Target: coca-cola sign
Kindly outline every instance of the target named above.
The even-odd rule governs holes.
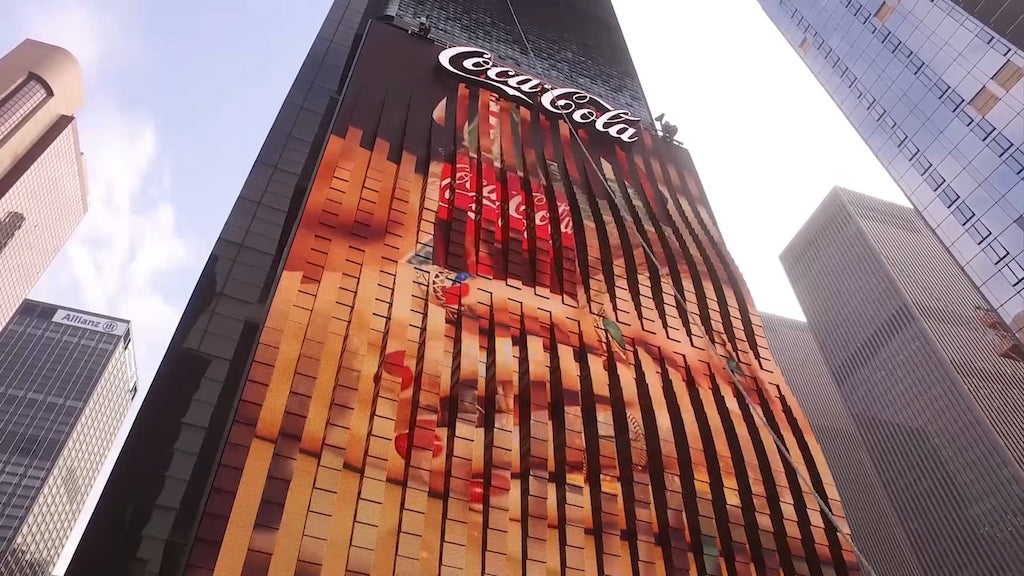
[[[557,88],[539,79],[507,67],[495,64],[491,53],[479,48],[469,47],[454,47],[443,50],[439,55],[439,62],[445,69],[462,78],[482,84],[527,106],[539,104],[547,111],[562,116],[583,127],[591,127],[624,143],[631,143],[639,138],[639,118],[622,109],[617,109],[598,97],[580,90],[571,88]]]
[[[474,180],[469,158],[460,156],[455,167],[446,163],[443,167],[441,179],[438,216],[443,219],[450,218],[453,210],[464,211],[469,221],[475,222],[478,208],[482,218],[496,222],[500,228],[502,224],[502,214],[499,187],[492,173],[484,172],[479,197],[482,206],[477,206],[478,195],[473,184]],[[507,174],[506,192],[511,229],[524,235],[524,246],[531,228],[536,231],[537,238],[551,240],[551,220],[557,214],[557,226],[562,235],[561,239],[564,246],[574,246],[572,215],[569,205],[563,202],[556,202],[556,210],[552,209],[543,191],[534,191],[529,199],[516,174]],[[534,216],[533,227],[527,227],[527,202],[531,203]]]

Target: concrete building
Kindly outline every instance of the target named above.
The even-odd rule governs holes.
[[[978,21],[973,14],[990,23],[989,14],[1001,14],[1011,20],[1018,41],[1022,25],[1011,15],[1024,9],[1020,1],[882,0],[759,0],[764,10],[801,57],[955,259],[979,289],[1003,323],[992,329],[1016,334],[1017,343],[1004,338],[1000,354],[1024,357],[1024,110],[1024,52]]]
[[[841,497],[854,541],[876,576],[928,576],[920,568],[897,514],[889,500],[887,487],[874,469],[868,452],[821,355],[806,322],[762,312],[761,317],[763,329],[774,359],[798,401],[824,451]]]
[[[58,47],[31,40],[25,40],[0,59],[0,326],[4,325],[31,290],[52,260],[63,246],[87,210],[87,186],[74,113],[82,104],[82,80],[78,63],[70,53]]]
[[[138,387],[129,323],[125,321],[26,299],[0,334],[0,575],[49,576],[74,526]]]
[[[438,574],[761,573],[858,575],[825,458],[768,354],[750,295],[722,240],[688,151],[656,131],[609,0],[339,0],[334,2],[221,233],[69,568],[68,575]],[[762,411],[806,470],[810,484],[801,483],[752,411]],[[757,408],[740,397],[729,366],[740,370]],[[824,506],[840,518],[838,527],[825,516]],[[658,257],[645,259],[645,242]]]
[[[810,409],[812,428],[847,430],[852,425],[864,449],[855,442],[842,451],[838,439],[824,442],[826,453],[848,481],[853,468],[864,467],[864,473],[844,487],[859,494],[844,502],[848,508],[870,499],[887,514],[889,507],[875,496],[881,488],[901,530],[894,531],[892,546],[902,548],[901,532],[923,575],[1013,575],[1023,566],[1024,512],[1024,364],[994,354],[987,330],[977,321],[976,310],[984,301],[970,281],[914,210],[837,187],[830,193],[780,256],[835,387],[822,378],[793,385],[810,407],[840,400],[846,413]],[[851,513],[868,529],[876,513],[881,527],[890,520],[867,508]],[[784,364],[787,352],[778,357],[784,373],[800,369],[796,363]],[[894,574],[905,573],[893,559]]]

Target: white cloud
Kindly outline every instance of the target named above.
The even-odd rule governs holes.
[[[168,301],[162,282],[185,267],[194,269],[197,256],[183,235],[173,205],[168,201],[174,181],[166,158],[161,158],[157,124],[146,111],[129,108],[117,99],[116,86],[124,65],[132,58],[145,57],[141,45],[133,38],[135,0],[39,0],[19,4],[13,13],[17,39],[29,37],[65,47],[77,57],[83,70],[86,104],[78,114],[81,140],[89,182],[89,209],[83,221],[33,293],[32,297],[131,319],[142,387],[147,386],[174,328],[179,312]]]
[[[84,0],[34,0],[30,2],[12,3],[13,20],[21,38],[28,37],[61,46],[72,52],[79,61],[88,80],[90,76],[95,77],[97,71],[138,55],[137,45],[131,34],[135,28],[130,25],[135,12],[135,0],[106,0],[95,2]]]
[[[172,182],[168,173],[155,170],[158,153],[158,141],[155,125],[146,118],[112,108],[94,108],[88,118],[82,118],[82,141],[89,177],[89,211],[40,287],[50,299],[89,310],[121,316],[133,321],[136,346],[144,385],[155,367],[175,325],[178,313],[168,302],[161,289],[162,279],[191,263],[194,256],[179,229],[174,208],[166,199]]]

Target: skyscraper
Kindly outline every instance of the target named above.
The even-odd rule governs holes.
[[[25,40],[0,59],[0,326],[4,325],[27,295],[78,224],[87,209],[87,188],[74,113],[82,103],[81,74],[76,59],[64,49],[32,40]]]
[[[854,541],[877,576],[925,576],[918,564],[910,544],[887,494],[888,489],[872,466],[870,456],[834,382],[806,323],[798,320],[762,313],[761,318],[766,339],[783,376],[797,399],[824,451],[844,505]]]
[[[137,379],[129,322],[25,299],[0,335],[0,575],[49,576],[93,485],[137,389]]]
[[[842,512],[823,455],[769,357],[748,292],[724,246],[687,150],[657,135],[609,2],[456,1],[334,4],[221,235],[70,567],[70,574],[272,574],[553,573],[757,573],[858,574],[852,553],[814,494],[842,521]],[[784,459],[788,453],[813,484],[804,485]],[[772,434],[785,438],[786,451],[777,449]]]
[[[762,7],[848,118],[932,229],[1018,340],[1003,340],[1001,352],[1007,356],[1024,355],[1024,131],[1024,54],[949,0],[835,0],[760,0]],[[1007,2],[961,2],[977,13]],[[983,312],[977,321],[991,323]]]
[[[847,415],[811,409],[812,425],[843,430],[852,422],[869,460],[860,482],[882,486],[922,573],[930,575],[1017,575],[1024,564],[1024,551],[1019,545],[1024,536],[1024,364],[993,354],[985,328],[977,323],[972,311],[984,302],[974,286],[912,209],[839,188],[831,192],[787,247],[781,258]],[[823,444],[840,471],[863,465],[856,443],[839,452],[831,439]],[[822,396],[813,403],[829,403],[829,384],[818,381]],[[875,512],[859,509],[852,518],[871,516]],[[844,502],[854,508],[866,493]],[[850,490],[861,490],[859,484],[849,483]]]

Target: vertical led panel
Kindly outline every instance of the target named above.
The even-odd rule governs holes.
[[[617,130],[584,112],[575,126],[496,87],[467,83],[438,63],[441,45],[377,22],[368,30],[274,293],[190,555],[188,574],[763,574],[859,574],[851,551],[771,440],[777,435],[834,514],[843,515],[821,451],[770,358],[751,299],[725,248],[687,151],[648,132]],[[726,359],[737,358],[749,405],[735,385]]]

